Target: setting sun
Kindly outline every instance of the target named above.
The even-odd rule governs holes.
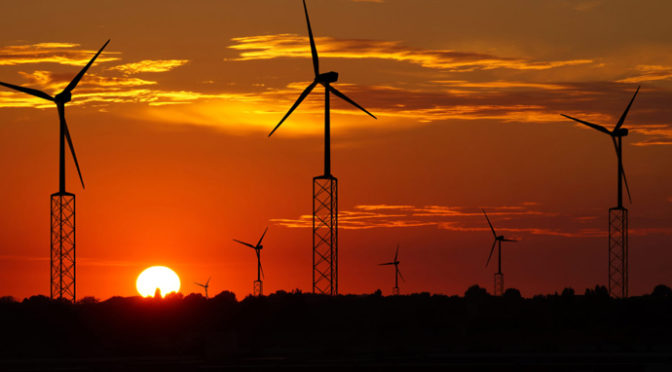
[[[146,269],[139,275],[136,282],[136,286],[138,293],[144,297],[153,297],[158,289],[163,297],[172,292],[178,292],[180,288],[180,280],[177,274],[169,268],[164,266],[154,266]]]

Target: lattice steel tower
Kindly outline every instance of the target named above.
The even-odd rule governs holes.
[[[323,85],[325,92],[324,174],[313,178],[313,240],[312,289],[314,293],[334,295],[338,294],[338,212],[337,179],[331,174],[330,143],[330,92],[374,118],[371,113],[336,89],[330,84],[338,80],[338,72],[319,73],[319,60],[310,23],[305,0],[303,2],[310,43],[313,66],[315,76],[314,80],[301,94],[294,104],[269,135],[270,137],[285,120],[299,105],[318,84]]]
[[[628,274],[628,210],[623,205],[623,185],[625,185],[628,197],[631,203],[630,192],[623,166],[622,159],[622,137],[628,136],[628,129],[622,127],[623,124],[639,90],[639,86],[612,132],[602,126],[574,118],[563,114],[567,118],[588,126],[603,133],[610,135],[617,155],[617,206],[609,209],[608,267],[608,287],[610,296],[618,298],[623,298],[628,296],[629,277]]]
[[[313,276],[312,280],[314,293],[329,294],[333,295],[338,293],[338,207],[337,178],[332,176],[319,176],[313,178],[313,241]]]
[[[51,195],[50,205],[51,209],[50,218],[51,223],[50,244],[50,298],[64,299],[74,302],[76,298],[76,264],[75,223],[75,195],[67,192],[65,185],[65,143],[66,139],[78,173],[83,188],[84,183],[71,138],[65,118],[65,104],[71,100],[71,94],[83,76],[109,42],[109,39],[87,64],[73,79],[62,92],[53,97],[42,91],[1,82],[0,85],[50,101],[56,104],[59,117],[59,191]]]

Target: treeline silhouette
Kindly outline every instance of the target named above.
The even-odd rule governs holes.
[[[172,294],[165,298],[113,297],[104,301],[86,297],[75,304],[34,296],[18,302],[10,297],[0,298],[1,359],[166,356],[191,356],[213,360],[240,357],[335,357],[365,355],[420,355],[438,353],[671,353],[672,346],[672,289],[659,284],[650,295],[621,299],[609,298],[606,288],[599,286],[580,295],[568,288],[558,294],[522,298],[517,289],[508,289],[502,297],[494,297],[478,286],[471,286],[462,297],[424,293],[385,297],[380,294],[328,296],[282,291],[263,297],[248,297],[239,302],[233,293],[225,291],[208,300],[199,294]]]

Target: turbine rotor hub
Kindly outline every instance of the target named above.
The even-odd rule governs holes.
[[[63,104],[68,102],[71,101],[71,94],[69,91],[65,91],[58,94],[54,97],[54,99],[57,103],[61,103]]]

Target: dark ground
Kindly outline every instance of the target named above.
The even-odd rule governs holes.
[[[123,298],[115,297],[102,302],[87,298],[74,305],[37,296],[17,302],[9,298],[0,298],[0,370],[123,370],[130,371],[161,370],[277,369],[296,370],[334,369],[387,370],[402,367],[414,370],[610,371],[672,371],[672,290],[659,285],[651,295],[621,299],[610,298],[602,286],[578,296],[569,289],[560,294],[523,299],[516,290],[510,290],[502,297],[492,297],[478,287],[471,287],[462,298],[423,294],[383,297],[378,294],[358,296],[327,296],[280,292],[264,297],[249,297],[239,302],[231,292],[223,292],[208,301],[200,295],[174,295],[164,299]]]

